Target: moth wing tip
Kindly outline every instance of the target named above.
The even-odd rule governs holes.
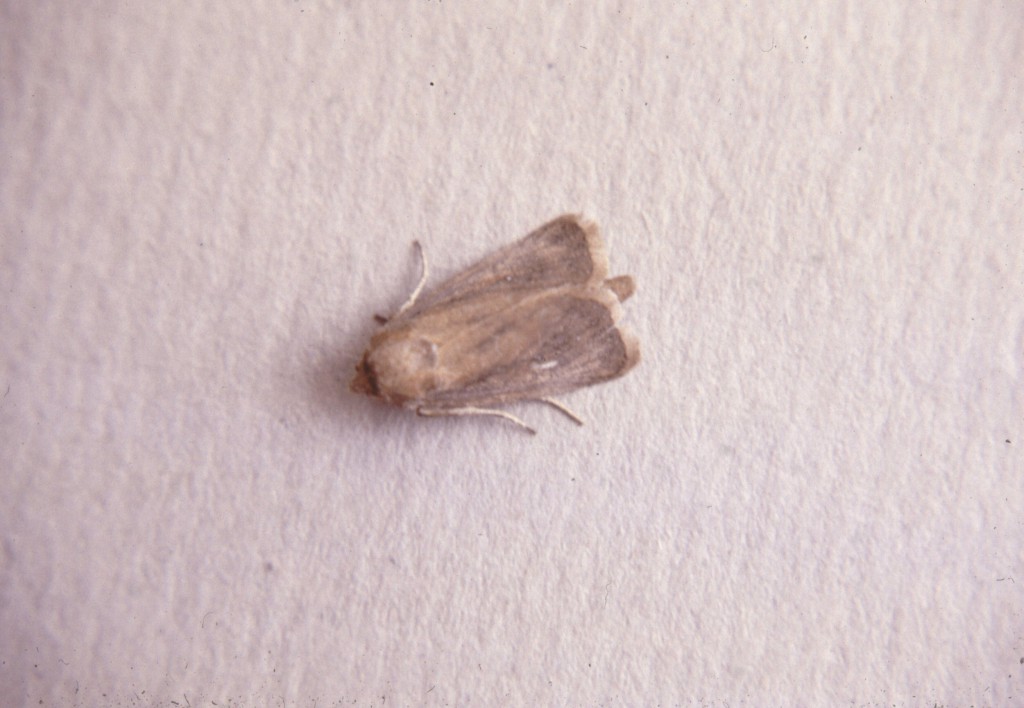
[[[574,225],[584,232],[589,241],[593,237],[597,237],[600,241],[599,227],[596,220],[590,218],[579,212],[567,212],[553,219],[549,224],[566,223]]]
[[[619,375],[624,374],[634,367],[640,362],[641,356],[639,340],[631,331],[619,328],[619,333],[622,340],[625,352],[624,363]]]
[[[622,275],[605,280],[605,286],[610,289],[621,303],[633,295],[636,290],[635,280],[629,275]]]
[[[581,230],[586,246],[586,250],[592,265],[590,280],[592,282],[605,280],[608,274],[609,266],[608,250],[597,222],[580,214],[574,214],[572,217],[576,226]]]

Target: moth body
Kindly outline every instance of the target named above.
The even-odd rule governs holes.
[[[622,313],[620,303],[635,291],[630,276],[607,279],[607,256],[595,226],[569,214],[548,223],[517,242],[494,253],[418,297],[423,281],[407,304],[372,337],[351,384],[351,389],[427,415],[493,415],[506,418],[533,432],[521,420],[491,407],[522,400],[538,400],[554,405],[579,421],[550,396],[621,376],[639,361],[639,346],[634,336],[616,325]]]

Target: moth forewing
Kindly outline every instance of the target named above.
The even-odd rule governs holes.
[[[461,308],[451,338],[436,342],[437,360],[434,371],[438,376],[435,387],[423,397],[423,403],[432,407],[457,407],[465,405],[497,405],[522,400],[537,400],[617,377],[635,363],[638,349],[630,336],[624,334],[614,325],[622,309],[610,291],[580,288],[549,289],[508,303],[485,297],[475,298]]]
[[[570,214],[551,221],[519,241],[486,257],[407,304],[373,336],[350,388],[417,411],[423,415],[491,415],[503,417],[533,432],[525,423],[505,412],[488,407],[533,399],[550,403],[578,421],[574,415],[549,397],[623,375],[639,361],[639,345],[634,336],[616,325],[623,311],[619,303],[634,293],[631,276],[608,277],[607,255],[595,225]]]
[[[540,227],[518,241],[495,251],[422,294],[415,303],[405,308],[395,319],[410,319],[425,311],[442,307],[451,302],[472,298],[476,295],[501,291],[519,293],[604,281],[608,272],[608,256],[596,224],[575,215],[563,215]]]

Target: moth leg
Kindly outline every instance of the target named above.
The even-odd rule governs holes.
[[[420,280],[407,300],[392,317],[397,317],[413,306],[421,293],[427,281],[429,271],[424,249],[418,240],[413,242],[416,249],[419,255],[421,264],[421,275]]]
[[[546,398],[536,399],[557,409],[576,423],[582,427],[584,424],[583,420],[571,410],[563,404],[551,398],[544,397]]]
[[[536,431],[520,419],[504,411],[493,409],[489,409],[472,407],[468,407],[445,409],[429,409],[420,407],[416,409],[416,413],[421,416],[428,417],[455,416],[465,416],[476,415],[500,417],[509,421],[519,426],[532,435],[537,433]]]

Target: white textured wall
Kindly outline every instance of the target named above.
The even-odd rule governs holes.
[[[935,3],[429,2],[6,2],[0,3],[0,689],[8,705],[757,705],[1010,705],[1024,700],[1024,12],[1018,3]],[[417,276],[411,240],[422,239],[439,278],[563,211],[582,211],[603,223],[615,273],[633,273],[640,289],[626,307],[645,359],[626,379],[565,397],[589,422],[582,430],[544,406],[514,408],[541,431],[534,439],[494,419],[423,420],[347,393],[344,386],[373,326],[371,315],[397,307]]]

